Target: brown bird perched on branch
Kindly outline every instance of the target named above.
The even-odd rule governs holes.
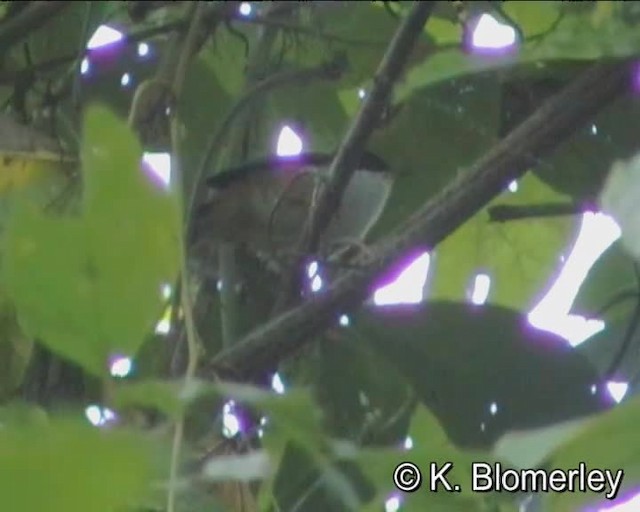
[[[254,251],[276,257],[293,253],[313,203],[323,183],[329,178],[328,171],[334,155],[321,153],[304,153],[293,157],[272,157],[223,171],[209,178],[206,183],[208,196],[196,210],[190,232],[190,243],[199,253],[203,244],[210,247],[221,241],[245,244]],[[393,178],[384,161],[368,151],[362,157],[345,191],[340,209],[334,214],[321,243],[322,253],[326,255],[340,246],[361,242],[382,213],[392,186]]]

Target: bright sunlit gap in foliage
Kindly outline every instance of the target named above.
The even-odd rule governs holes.
[[[158,183],[161,187],[166,189],[170,186],[171,180],[171,157],[169,153],[163,152],[159,152],[155,153],[151,152],[145,152],[143,155],[143,168],[154,182]]]
[[[225,437],[231,438],[237,435],[241,430],[241,426],[239,418],[235,413],[235,404],[233,401],[229,401],[224,404],[223,409],[223,421],[222,419],[223,427],[222,432]]]
[[[301,138],[292,128],[287,125],[284,125],[279,134],[277,142],[276,154],[281,157],[296,156],[300,154],[303,150],[303,142]]]
[[[311,290],[314,294],[315,293],[319,292],[322,288],[323,287],[323,283],[322,278],[318,275],[317,274],[312,278],[311,283]]]
[[[96,405],[91,405],[85,408],[85,415],[88,421],[93,425],[97,427],[104,426],[113,421],[116,420],[116,414],[111,410],[107,408],[102,408]]]
[[[637,512],[640,508],[640,493],[638,493],[623,502],[609,507],[602,507],[597,510],[597,512]]]
[[[161,286],[160,290],[161,296],[164,300],[168,300],[171,296],[172,292],[172,287],[171,285],[167,283],[163,283]]]
[[[275,373],[272,378],[271,385],[272,389],[278,394],[284,394],[285,390],[285,386],[279,374]]]
[[[126,87],[130,84],[131,80],[131,75],[128,73],[124,73],[121,77],[120,83],[122,87]]]
[[[397,512],[400,510],[401,502],[401,498],[398,496],[391,496],[385,503],[385,512]]]
[[[484,13],[480,16],[473,30],[471,38],[471,45],[473,49],[482,50],[500,50],[507,49],[514,46],[516,42],[516,32],[514,28],[508,25],[501,23],[489,14]]]
[[[585,212],[582,219],[582,223],[579,234],[570,255],[566,260],[559,274],[546,294],[529,314],[529,321],[533,326],[542,330],[553,332],[567,339],[572,346],[578,345],[604,328],[604,322],[596,319],[587,319],[578,315],[569,314],[570,309],[590,269],[603,252],[616,240],[620,237],[620,229],[616,223],[611,217],[601,213]]]
[[[616,403],[620,403],[628,391],[629,385],[627,382],[619,382],[611,381],[607,383],[607,389],[610,395],[616,402]]]
[[[119,355],[111,358],[109,368],[110,375],[114,377],[123,378],[130,374],[133,368],[133,362],[131,358],[124,356]]]
[[[150,52],[150,48],[148,44],[144,42],[138,44],[137,48],[137,52],[138,56],[143,57],[147,56]]]
[[[343,315],[340,316],[339,320],[339,324],[344,327],[348,327],[350,324],[350,320],[348,316],[343,314]]]
[[[158,322],[155,327],[154,333],[157,335],[165,336],[168,335],[171,329],[171,314],[172,310],[169,305],[165,310],[162,317]]]
[[[376,290],[373,299],[375,304],[379,306],[398,304],[415,304],[420,303],[423,299],[424,286],[426,281],[430,262],[430,257],[429,253],[425,252],[411,261],[394,281]]]
[[[313,261],[308,265],[307,270],[307,274],[309,278],[310,279],[311,279],[318,273],[319,267],[318,263],[317,261]]]
[[[250,3],[248,2],[242,2],[239,7],[239,13],[243,16],[250,16],[252,12],[252,7]]]
[[[490,288],[491,282],[491,278],[486,274],[479,274],[475,276],[473,288],[471,295],[471,302],[476,305],[481,305],[485,303],[489,295]]]
[[[93,50],[107,46],[121,41],[124,36],[120,31],[106,25],[101,25],[96,30],[87,43],[87,50]]]
[[[90,70],[90,63],[89,59],[86,57],[82,59],[80,67],[80,73],[83,75],[87,75]]]

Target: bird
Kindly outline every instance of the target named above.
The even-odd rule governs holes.
[[[273,258],[280,258],[284,255],[292,255],[321,186],[329,179],[329,169],[335,153],[306,152],[290,157],[267,157],[224,170],[209,177],[205,182],[206,192],[205,197],[195,210],[189,232],[190,246],[211,247],[222,242],[243,244],[254,252]],[[393,176],[383,159],[371,152],[364,152],[344,193],[339,210],[335,212],[321,242],[320,253],[328,253],[341,244],[360,244],[382,214],[393,186]]]

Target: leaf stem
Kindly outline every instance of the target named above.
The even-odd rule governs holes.
[[[184,316],[188,354],[188,360],[185,375],[185,385],[194,378],[199,358],[199,347],[191,302],[186,253],[186,246],[183,235],[180,245],[180,267],[182,279],[180,289],[182,307]],[[176,65],[172,88],[174,98],[180,97],[189,63],[197,46],[203,15],[205,3],[194,1],[189,4],[189,15],[191,21],[183,42],[180,54]],[[175,512],[177,477],[180,454],[184,432],[184,417],[180,417],[176,424],[173,438],[167,502],[167,512]],[[170,120],[170,129],[172,149],[172,160],[174,175],[179,188],[179,197],[184,198],[182,193],[184,186],[180,165],[180,139],[178,117],[174,111]],[[180,208],[182,215],[184,215],[184,208]]]

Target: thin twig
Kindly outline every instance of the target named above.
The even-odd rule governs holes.
[[[636,300],[636,304],[630,320],[625,331],[624,337],[619,349],[610,364],[608,369],[605,374],[606,380],[612,380],[620,368],[624,358],[627,354],[640,324],[640,295]],[[634,262],[634,269],[636,280],[636,285],[640,288],[640,270],[638,264]]]
[[[535,218],[552,217],[571,215],[578,215],[588,211],[596,211],[595,207],[585,204],[581,204],[565,202],[557,202],[553,203],[545,203],[526,205],[496,205],[488,208],[489,218],[490,222],[502,222]]]
[[[629,299],[635,299],[640,300],[640,291],[636,288],[628,288],[624,289],[617,293],[595,312],[594,317],[597,318],[604,316],[610,309],[625,301]]]
[[[399,79],[415,45],[423,31],[426,22],[435,6],[435,2],[415,2],[413,7],[396,32],[374,76],[372,88],[344,138],[329,169],[329,182],[321,192],[315,205],[311,210],[298,244],[298,253],[309,254],[316,252],[322,234],[339,208],[345,188],[349,182],[368,139],[377,126],[383,112],[389,101],[395,82]],[[278,312],[285,308],[296,295],[300,280],[299,271],[303,262],[299,260],[284,278],[282,292],[276,303],[275,311]]]
[[[180,263],[182,279],[180,289],[188,352],[188,360],[185,376],[186,385],[195,375],[199,354],[199,347],[193,313],[189,284],[185,242],[180,243]],[[203,15],[205,3],[195,1],[190,4],[190,12],[191,22],[187,33],[184,38],[181,50],[176,66],[174,79],[172,85],[172,92],[175,98],[180,97],[189,64],[197,46]],[[167,512],[175,512],[175,499],[179,459],[184,431],[184,419],[182,416],[176,424],[172,447],[170,473],[167,500]],[[172,160],[174,168],[177,172],[179,192],[184,188],[182,176],[180,169],[180,138],[178,120],[175,111],[171,118],[170,127],[172,150]],[[183,198],[183,193],[178,196]]]
[[[239,339],[241,310],[239,288],[241,284],[241,273],[236,260],[236,247],[232,244],[221,244],[219,248],[219,272],[222,284],[222,289],[220,293],[222,335],[222,346],[226,348],[231,347]],[[269,59],[277,34],[276,30],[270,27],[259,27],[255,45],[250,51],[247,62],[244,90],[253,87],[269,64]],[[232,151],[236,149],[238,142],[244,134],[240,131],[247,128],[239,124],[229,126],[229,136],[230,143],[218,153],[216,167],[227,160]],[[286,5],[282,2],[274,2],[268,6],[269,14]],[[204,172],[204,168],[200,169]]]
[[[629,62],[625,61],[594,65],[549,99],[520,125],[472,165],[468,171],[457,176],[450,184],[395,230],[393,234],[372,246],[374,256],[362,261],[362,269],[348,272],[320,294],[253,331],[233,347],[221,353],[211,364],[218,374],[248,379],[271,368],[309,342],[319,333],[335,323],[339,314],[352,310],[372,293],[376,278],[409,250],[419,246],[431,250],[439,243],[480,210],[512,181],[520,177],[530,168],[533,158],[546,155],[608,103],[628,89],[631,82]]]

